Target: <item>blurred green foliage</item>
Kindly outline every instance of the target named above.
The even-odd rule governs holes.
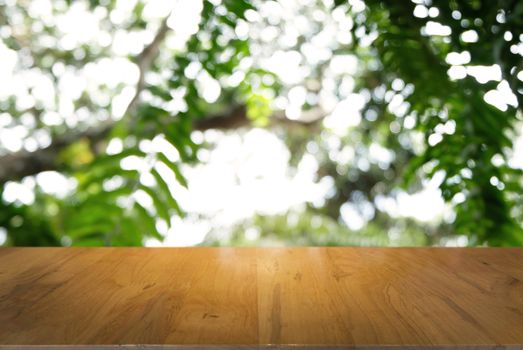
[[[521,125],[521,106],[523,102],[523,81],[516,77],[523,68],[521,52],[523,29],[523,3],[515,0],[481,1],[414,1],[368,0],[360,10],[354,1],[316,2],[315,7],[330,11],[341,10],[352,19],[351,40],[332,49],[334,53],[358,56],[360,68],[353,74],[354,92],[367,96],[360,124],[340,139],[339,150],[351,146],[355,154],[350,164],[332,160],[326,146],[329,129],[317,124],[287,128],[283,123],[274,129],[284,139],[291,152],[291,165],[296,165],[313,141],[317,149],[313,152],[319,163],[318,178],[332,177],[335,190],[322,206],[308,204],[303,211],[273,216],[260,215],[239,224],[225,236],[213,231],[204,244],[219,245],[279,244],[320,245],[436,245],[458,236],[467,236],[469,245],[522,245],[523,206],[521,169],[511,167],[507,161]],[[41,102],[25,106],[13,96],[0,101],[0,111],[13,117],[9,127],[23,125],[24,116],[30,115],[36,122],[28,128],[31,136],[45,130],[52,140],[40,150],[12,152],[0,143],[1,188],[11,181],[19,182],[46,170],[54,170],[75,181],[76,189],[64,197],[46,193],[34,185],[34,201],[28,204],[0,200],[0,225],[7,233],[6,245],[124,245],[142,245],[147,238],[163,239],[158,226],[170,226],[173,216],[185,216],[167,178],[187,187],[182,167],[198,163],[198,150],[207,145],[197,143],[190,134],[215,118],[244,105],[247,118],[253,126],[272,128],[275,117],[274,99],[288,90],[275,74],[252,64],[237,85],[222,83],[238,71],[243,59],[258,55],[251,49],[257,40],[238,34],[238,24],[249,20],[245,14],[256,12],[261,2],[243,0],[203,1],[198,32],[192,33],[181,50],[168,49],[163,42],[170,33],[166,20],[151,24],[143,20],[144,2],[136,1],[129,17],[113,24],[108,14],[99,23],[110,32],[119,30],[134,32],[146,28],[156,35],[151,44],[130,58],[141,70],[135,98],[121,119],[108,115],[109,103],[83,93],[74,101],[74,109],[97,117],[70,125],[65,122],[50,126],[39,118],[49,112]],[[47,38],[60,36],[52,25],[30,15],[30,1],[0,2],[0,26],[6,35],[2,35],[2,43],[23,58],[17,69],[42,73],[57,85],[57,61],[64,67],[80,67],[113,54],[108,45],[84,45],[72,49],[46,44]],[[421,224],[411,219],[395,219],[375,207],[376,197],[392,195],[400,188],[414,191],[438,172],[444,174],[440,188],[444,199],[455,207],[456,219],[434,226]],[[503,111],[485,102],[484,95],[498,87],[499,82],[480,83],[470,75],[456,80],[449,77],[448,53],[470,53],[470,65],[499,66],[510,91],[516,96],[518,106],[509,104]],[[374,205],[372,222],[357,232],[349,229],[341,220],[340,209],[346,203]],[[219,98],[211,104],[203,97],[197,79],[186,71],[194,63],[222,86]],[[367,159],[371,145],[376,143],[393,153],[394,159],[390,164],[369,163],[367,167],[357,165]],[[308,91],[317,95],[323,72],[329,59],[311,68]],[[143,142],[160,137],[178,151],[179,159],[156,149],[143,147]],[[89,12],[111,13],[117,1],[88,1]],[[435,22],[449,29],[449,35],[426,34],[428,22]],[[65,13],[77,1],[53,2],[55,16]],[[102,86],[100,93],[113,98],[124,86]],[[167,106],[181,93],[185,105],[173,113]],[[143,170],[122,167],[122,160],[131,158],[143,165]],[[19,171],[14,160],[28,158],[27,173]],[[405,110],[396,112],[391,106],[394,97],[404,102]],[[477,41],[463,40],[463,32],[476,32]],[[414,16],[417,6],[437,15]],[[135,199],[136,192],[150,199],[150,207]],[[310,19],[309,25],[320,32],[323,23]],[[296,43],[297,48],[311,38],[300,34]],[[413,135],[422,136],[421,148],[413,144]],[[115,151],[108,146],[116,139],[121,146]],[[269,25],[271,18],[261,18],[262,25]],[[454,132],[440,131],[450,124]],[[413,118],[414,125],[408,125],[407,118]],[[154,75],[155,79],[145,79],[146,74]]]

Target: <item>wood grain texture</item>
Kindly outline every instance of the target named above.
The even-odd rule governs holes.
[[[0,349],[16,349],[39,345],[39,349],[52,348],[57,345],[87,349],[86,345],[97,345],[96,349],[108,349],[118,345],[131,348],[135,345],[153,349],[255,349],[268,346],[276,349],[323,348],[393,349],[407,347],[444,349],[449,348],[478,349],[523,349],[523,248],[460,249],[428,248],[100,248],[2,248],[0,252]]]

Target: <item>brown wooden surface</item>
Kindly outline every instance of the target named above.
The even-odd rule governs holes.
[[[236,248],[2,248],[0,252],[0,349],[21,345],[98,345],[135,344],[169,344],[175,349],[231,348],[248,349],[270,344],[297,347],[325,347],[398,348],[405,345],[435,347],[494,348],[497,344],[519,349],[523,343],[523,249],[431,249],[403,248],[382,249],[368,248]]]

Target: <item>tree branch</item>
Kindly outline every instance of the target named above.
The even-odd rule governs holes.
[[[213,116],[203,119],[196,120],[193,125],[193,130],[204,131],[211,129],[224,130],[237,129],[243,127],[252,127],[252,120],[248,118],[246,108],[244,105],[240,105],[223,114]],[[302,114],[304,114],[300,120],[294,120],[286,117],[283,111],[276,111],[269,119],[269,127],[283,126],[287,128],[294,128],[298,127],[307,128],[317,128],[323,119],[326,113],[319,109],[313,109]]]
[[[124,114],[126,114],[133,111],[136,106],[139,99],[140,95],[143,90],[145,86],[145,74],[150,68],[159,51],[160,45],[164,40],[170,28],[169,28],[167,24],[167,20],[169,16],[167,16],[162,22],[152,42],[147,46],[144,49],[137,57],[137,62],[139,69],[139,78],[136,87],[136,91]]]
[[[64,149],[68,146],[82,139],[86,139],[93,143],[100,141],[111,132],[112,126],[100,126],[102,127],[91,128],[85,131],[61,136],[54,139],[48,147],[37,150],[33,152],[21,151],[0,157],[0,186],[8,181],[19,180],[27,176],[37,174],[44,171],[55,170],[59,168],[57,160],[60,151]]]
[[[50,146],[33,152],[24,151],[0,157],[0,185],[8,181],[19,180],[25,176],[34,175],[42,171],[55,170],[59,168],[56,159],[61,150],[75,142],[82,139],[86,139],[91,143],[96,143],[104,139],[110,132],[114,125],[110,124],[95,128],[91,128],[83,132],[64,135],[58,138],[55,138]],[[212,129],[219,130],[233,130],[245,127],[252,127],[252,121],[248,118],[246,109],[244,105],[239,105],[225,113],[196,120],[193,125],[193,130],[204,131]],[[313,129],[318,128],[325,114],[320,110],[311,110],[303,120],[293,120],[286,118],[283,112],[276,112],[270,117],[268,127],[302,128]]]

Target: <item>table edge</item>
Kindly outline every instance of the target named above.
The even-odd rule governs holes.
[[[456,349],[471,350],[523,350],[523,344],[452,344],[440,345],[442,344],[428,345],[411,344],[405,345],[320,345],[298,344],[286,344],[282,345],[274,344],[247,345],[241,344],[154,344],[120,344],[84,345],[72,345],[0,345],[0,350],[49,350],[53,349],[62,350],[113,350],[117,349],[128,350],[342,350],[346,349],[351,350],[398,350],[402,349],[417,350],[452,350]]]

